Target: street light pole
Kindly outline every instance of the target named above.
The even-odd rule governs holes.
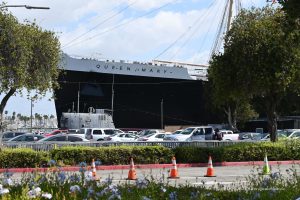
[[[23,5],[2,5],[4,6],[0,6],[0,9],[10,7],[23,7],[27,9],[51,9],[48,7],[35,6]]]
[[[32,113],[33,107],[33,100],[31,96],[31,115],[30,119],[31,125],[30,131],[32,134],[32,121],[33,117]]]

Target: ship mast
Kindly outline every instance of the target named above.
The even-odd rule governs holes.
[[[224,36],[230,29],[233,13],[233,7],[234,3],[236,6],[236,10],[237,14],[240,10],[241,8],[241,0],[227,0],[227,2],[223,11],[223,14],[221,20],[219,24],[218,30],[215,39],[215,41],[210,53],[210,57],[209,58],[211,59],[213,55],[218,53],[222,47]]]

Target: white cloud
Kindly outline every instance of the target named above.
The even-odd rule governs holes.
[[[132,0],[132,2],[137,2],[132,6],[135,8],[139,10],[149,10],[155,8],[157,8],[169,3],[175,3],[179,1],[177,0],[178,1],[174,0]]]
[[[39,25],[47,29],[57,32],[62,44],[66,44],[75,38],[91,29],[108,17],[114,15],[123,8],[135,2],[126,12],[122,13],[97,28],[77,41],[85,40],[85,42],[67,49],[63,49],[66,53],[84,56],[99,56],[113,59],[138,60],[148,61],[154,58],[164,49],[178,38],[181,34],[185,32],[198,17],[203,15],[200,25],[194,35],[191,35],[193,29],[180,41],[175,45],[165,54],[160,58],[165,59],[174,57],[175,60],[203,64],[207,61],[212,43],[211,39],[215,34],[215,28],[219,21],[223,7],[224,0],[217,0],[218,3],[206,13],[207,8],[201,7],[197,8],[185,6],[185,9],[181,9],[182,4],[187,5],[191,2],[202,4],[205,1],[213,2],[213,0],[125,0],[90,0],[86,1],[80,0],[51,0],[10,0],[8,4],[13,5],[25,4],[35,6],[48,6],[51,10],[27,10],[23,8],[9,8],[10,11],[21,20],[27,19],[31,20],[36,19]],[[98,33],[108,30],[118,24],[134,19],[139,15],[160,7],[171,1],[171,7],[167,7],[156,13],[138,19],[126,25],[90,40],[88,38]],[[244,7],[266,5],[265,0],[243,0]],[[191,36],[190,42],[185,46],[181,48],[182,42]],[[10,104],[12,108],[16,106]],[[178,55],[174,56],[178,51]]]

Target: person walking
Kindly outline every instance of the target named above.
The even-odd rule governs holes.
[[[223,140],[223,137],[221,133],[218,128],[215,129],[214,140],[219,140],[219,141]]]

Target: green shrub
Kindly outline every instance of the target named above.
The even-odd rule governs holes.
[[[121,146],[119,147],[63,147],[58,149],[54,149],[50,151],[51,158],[58,161],[62,161],[64,164],[71,165],[75,165],[81,162],[85,162],[89,163],[92,159],[99,160],[105,165],[120,164],[129,164],[129,158],[133,157],[136,163],[140,164],[159,163],[169,163],[173,154],[171,149],[159,146],[145,146],[147,147],[139,146],[132,147],[126,146]]]
[[[0,152],[0,168],[15,168],[20,167],[24,168],[31,167],[39,167],[45,164],[49,160],[48,153],[46,152],[38,152],[31,149],[19,148],[21,149],[2,149]]]
[[[218,162],[261,161],[264,159],[265,154],[267,154],[269,160],[279,161],[284,160],[300,160],[300,140],[290,140],[288,141],[281,141],[277,143],[266,142],[258,143],[242,143],[230,146],[218,147],[180,147],[173,149],[166,148],[161,146],[128,146],[106,147],[65,147],[54,149],[49,152],[40,152],[29,149],[4,149],[0,150],[0,168],[27,167],[39,167],[44,165],[51,159],[58,161],[65,165],[77,165],[81,162],[90,163],[92,159],[99,160],[101,161],[103,165],[110,165],[129,164],[129,158],[133,157],[136,164],[155,164],[170,163],[172,155],[175,155],[178,163],[206,163],[210,154],[213,158],[213,162]]]
[[[288,160],[300,160],[300,141],[296,140],[291,141],[282,141],[275,143],[268,142],[254,143],[242,143],[230,146],[220,147],[179,147],[174,149],[175,154],[178,162],[183,163],[200,163],[207,162],[208,155],[212,155],[214,162],[223,162],[254,161],[262,161],[267,153],[269,160],[277,161]]]

